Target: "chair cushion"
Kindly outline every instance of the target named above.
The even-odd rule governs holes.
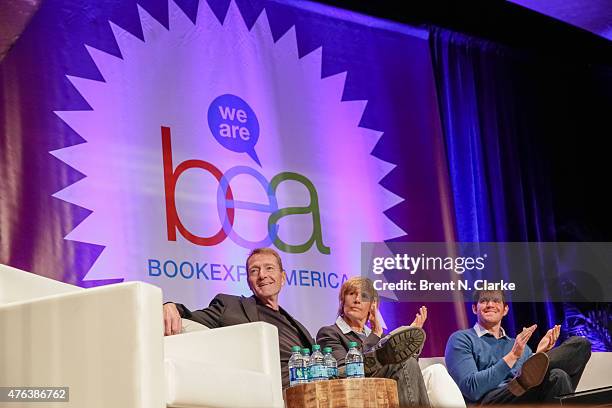
[[[187,333],[204,330],[210,330],[210,328],[199,323],[188,319],[183,318],[182,321],[182,329],[181,333]]]

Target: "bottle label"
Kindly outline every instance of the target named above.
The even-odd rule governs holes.
[[[298,367],[297,370],[297,375],[298,381],[303,382],[301,383],[308,382],[308,369],[303,367]]]
[[[327,372],[326,368],[322,365],[320,364],[316,364],[318,365],[313,365],[309,367],[310,380],[311,379],[312,380],[327,379]]]
[[[300,370],[296,367],[292,367],[289,369],[290,385],[294,385],[298,383],[298,370]]]
[[[298,384],[307,383],[308,381],[308,370],[307,368],[297,367],[292,367],[289,369],[290,385],[294,385]]]
[[[338,378],[338,371],[337,367],[328,367],[327,369],[328,373],[328,377],[329,379],[333,379]]]
[[[346,365],[346,377],[349,378],[363,378],[364,376],[364,366],[363,362],[353,362]]]

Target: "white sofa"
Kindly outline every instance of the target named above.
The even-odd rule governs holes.
[[[254,407],[283,408],[278,351],[277,328],[263,322],[163,337],[162,296],[160,288],[140,282],[123,283],[88,289],[79,288],[0,264],[0,387],[69,386],[69,403],[45,403],[44,407],[131,408],[195,407]],[[19,407],[41,407],[40,403],[19,403]]]

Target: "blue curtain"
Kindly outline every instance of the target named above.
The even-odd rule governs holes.
[[[541,79],[543,71],[538,60],[527,53],[510,49],[496,43],[437,28],[431,31],[430,39],[452,191],[458,241],[469,242],[534,242],[555,241],[555,226],[548,171],[545,161],[545,146],[538,143],[540,133],[545,127],[547,114],[543,114],[546,101]],[[548,303],[514,303],[503,325],[512,334],[530,324],[537,323],[539,335],[533,335],[531,347],[552,325],[563,322],[563,305]],[[534,282],[538,280],[538,271],[521,271],[533,275]],[[472,315],[471,304],[467,304],[467,315]]]

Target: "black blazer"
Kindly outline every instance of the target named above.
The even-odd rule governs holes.
[[[223,294],[217,294],[208,307],[200,310],[191,311],[181,304],[176,304],[181,317],[200,323],[210,328],[217,328],[252,322],[262,321],[259,316],[257,308],[255,296],[248,297]],[[304,341],[311,347],[314,341],[307,329],[302,324],[281,308],[291,322],[298,330]]]
[[[357,334],[352,331],[346,334],[345,335],[336,324],[322,327],[318,332],[317,337],[317,343],[321,345],[321,347],[331,347],[333,356],[337,361],[338,367],[345,366],[345,358],[349,348],[349,342],[357,342],[361,347],[361,352],[367,352],[382,339],[372,332],[364,341]]]

